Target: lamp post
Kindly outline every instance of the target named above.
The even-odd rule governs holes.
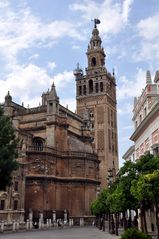
[[[107,179],[108,187],[111,188],[114,178],[115,174],[114,176],[115,168],[109,168],[107,172],[108,176]],[[113,234],[115,234],[114,225],[114,221],[113,214],[110,213],[110,210],[109,213],[109,232]]]

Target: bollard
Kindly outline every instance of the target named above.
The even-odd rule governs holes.
[[[33,226],[32,220],[29,220],[29,229],[31,230]]]
[[[72,219],[69,219],[69,225],[71,228],[72,224]]]
[[[50,220],[46,219],[46,227],[48,230],[49,226],[49,221]]]
[[[26,230],[29,230],[29,219],[27,219],[26,226]]]
[[[74,226],[74,219],[72,217],[72,226]]]
[[[18,232],[19,228],[19,223],[20,225],[19,220],[17,220],[17,225],[16,229]]]
[[[16,223],[14,219],[13,221],[13,232],[17,231],[16,230]]]
[[[53,210],[52,215],[53,220],[53,224],[56,223],[56,212],[57,211]]]
[[[84,218],[80,218],[80,226],[84,226]]]
[[[0,230],[2,234],[4,231],[4,222],[2,221],[0,225]]]
[[[64,213],[64,221],[67,221],[67,210],[65,208]]]
[[[41,223],[41,219],[39,217],[39,229],[43,228],[42,227]]]
[[[51,220],[50,218],[49,220],[49,227],[51,228],[52,225]]]

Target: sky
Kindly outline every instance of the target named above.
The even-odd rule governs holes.
[[[86,53],[88,44],[92,33],[93,25],[92,19],[99,18],[101,23],[98,27],[106,55],[106,68],[110,73],[114,67],[117,84],[117,97],[118,131],[119,157],[120,165],[123,163],[122,156],[133,143],[129,139],[134,129],[132,118],[133,100],[135,96],[139,96],[145,86],[146,71],[150,69],[153,80],[156,70],[159,70],[159,0],[68,0],[0,0],[0,102],[3,103],[5,96],[9,90],[13,100],[14,101],[27,107],[34,107],[41,104],[41,94],[51,87],[53,81],[56,87],[57,93],[60,98],[60,103],[65,106],[67,105],[70,110],[75,111],[76,103],[75,81],[73,72],[78,62],[84,70],[87,65],[87,60]]]

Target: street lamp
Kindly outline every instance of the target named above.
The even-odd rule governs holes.
[[[107,172],[108,177],[107,178],[107,183],[109,188],[111,188],[114,178],[115,174],[114,176],[115,168],[109,168]],[[110,213],[110,210],[109,213],[109,232],[113,234],[115,234],[114,225],[114,221],[113,214]]]

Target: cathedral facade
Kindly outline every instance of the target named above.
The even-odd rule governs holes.
[[[16,210],[20,210],[24,209],[26,220],[29,216],[29,214],[32,210],[33,218],[38,218],[39,213],[43,213],[44,218],[51,218],[54,209],[58,214],[66,209],[70,216],[90,216],[90,203],[96,198],[97,188],[100,183],[99,178],[99,162],[97,154],[93,151],[92,144],[92,139],[89,128],[88,120],[82,118],[61,105],[57,96],[54,83],[50,90],[42,94],[42,105],[38,107],[28,109],[13,102],[9,92],[5,99],[4,108],[4,112],[12,118],[13,124],[19,139],[19,145],[18,149],[19,155],[18,160],[25,179],[24,187],[25,189],[24,204],[21,203],[22,197],[17,199],[17,206]],[[17,188],[17,193],[21,192]],[[23,204],[24,208],[20,208]],[[20,189],[20,184],[17,180]]]
[[[74,73],[76,80],[77,93],[76,97],[77,101],[77,113],[74,113],[61,105],[53,83],[50,90],[42,94],[42,105],[34,108],[27,108],[14,102],[9,92],[5,97],[5,101],[3,105],[4,113],[11,117],[19,142],[18,150],[19,154],[18,161],[20,165],[19,172],[15,172],[13,187],[5,192],[0,192],[0,203],[3,199],[3,206],[0,210],[1,217],[11,220],[19,216],[27,219],[32,211],[33,218],[37,218],[39,213],[43,213],[44,218],[50,218],[54,210],[58,213],[65,210],[69,216],[77,217],[90,217],[90,204],[97,196],[99,190],[99,186],[106,187],[108,171],[111,169],[114,175],[118,168],[117,126],[116,111],[116,88],[115,77],[108,72],[105,66],[105,55],[104,50],[101,45],[101,40],[98,29],[95,24],[87,51],[88,65],[85,76],[78,65]],[[9,212],[13,213],[9,217]],[[12,195],[13,191],[15,195]]]

